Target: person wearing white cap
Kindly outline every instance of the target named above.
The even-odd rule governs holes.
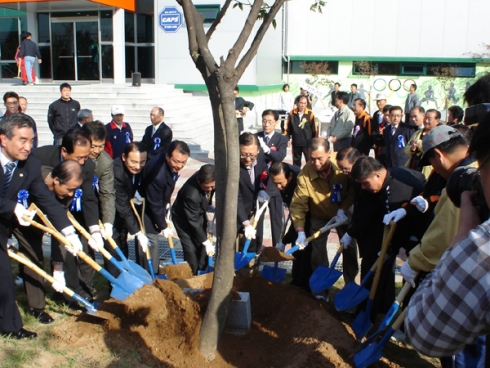
[[[373,129],[379,127],[379,126],[383,121],[384,116],[383,113],[383,109],[386,104],[387,104],[386,96],[382,93],[378,93],[375,99],[378,109],[373,115]]]
[[[131,128],[129,124],[124,122],[124,115],[125,111],[123,106],[119,105],[114,105],[116,106],[112,106],[111,111],[112,120],[110,123],[106,124],[107,136],[105,147],[105,151],[114,159],[122,156],[126,144],[133,142],[133,133]]]

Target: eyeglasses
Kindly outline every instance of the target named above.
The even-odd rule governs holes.
[[[251,160],[255,159],[258,155],[259,154],[254,155],[246,154],[247,155],[240,154],[240,158],[243,159],[251,159]]]
[[[262,122],[265,125],[274,125],[276,122],[273,120],[267,120],[263,119]]]
[[[5,105],[10,105],[11,106],[18,105],[18,102],[16,101],[12,102],[5,102]]]
[[[403,115],[398,115],[390,114],[389,116],[392,118],[401,118],[402,116]]]

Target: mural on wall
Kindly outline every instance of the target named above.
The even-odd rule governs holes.
[[[413,78],[409,78],[402,76],[377,76],[361,77],[354,75],[325,75],[313,76],[302,74],[289,74],[289,85],[294,96],[298,95],[301,87],[309,85],[322,93],[313,96],[313,110],[317,113],[323,110],[332,108],[331,101],[331,93],[334,89],[334,83],[341,83],[340,90],[349,93],[351,84],[357,84],[357,91],[367,104],[367,111],[372,114],[377,110],[375,99],[377,94],[382,94],[386,97],[388,104],[400,106],[404,108],[411,84],[415,83],[418,87],[416,93],[420,99],[421,106],[425,109],[436,109],[440,111],[444,121],[447,110],[451,105],[458,105],[464,108],[463,95],[470,85],[490,70],[483,66],[476,66],[475,78],[468,78],[458,77],[454,75],[424,76]]]

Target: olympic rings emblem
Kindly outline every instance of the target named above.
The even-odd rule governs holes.
[[[412,79],[406,79],[403,83],[403,87],[405,91],[409,92],[410,88],[411,83],[412,84],[416,84],[416,82]],[[408,87],[407,89],[406,84],[409,80],[411,82],[409,86]]]
[[[385,90],[386,88],[386,80],[382,78],[377,78],[373,83],[373,87],[376,91],[381,92]],[[379,81],[381,81],[385,84],[381,87],[377,87],[376,84]]]
[[[389,87],[391,91],[397,92],[401,88],[402,84],[400,80],[398,79],[393,79],[388,83],[388,87]],[[398,85],[396,89],[392,87],[392,83],[394,82],[398,82]]]

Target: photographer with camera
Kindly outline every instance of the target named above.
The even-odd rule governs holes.
[[[490,105],[478,105],[467,109],[467,116],[475,115],[482,117],[473,135],[469,151],[478,161],[479,169],[475,170],[467,167],[457,169],[448,182],[446,189],[447,195],[456,205],[460,204],[459,228],[437,266],[425,279],[408,304],[405,320],[405,331],[409,343],[420,353],[433,357],[448,357],[458,353],[469,344],[473,344],[472,349],[459,362],[457,356],[456,364],[461,363],[465,366],[478,367],[489,366],[490,360],[485,361],[484,335],[490,333],[490,221],[488,213],[488,207],[490,203],[490,114]],[[445,232],[459,227],[445,224]]]

